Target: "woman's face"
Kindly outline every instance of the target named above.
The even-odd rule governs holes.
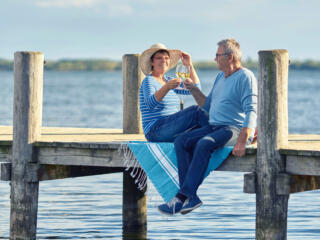
[[[167,71],[169,67],[170,63],[170,58],[168,54],[169,53],[163,52],[159,52],[157,53],[156,53],[153,59],[152,61],[151,59],[151,64],[153,67],[153,72],[159,72],[163,73]]]

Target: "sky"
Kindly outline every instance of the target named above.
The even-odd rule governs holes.
[[[291,60],[302,60],[309,59],[320,60],[320,50],[318,46],[320,42],[320,0],[315,0],[0,0],[0,58],[12,60],[15,51],[38,51],[43,52],[46,59],[51,60],[82,58],[80,59],[102,59],[121,60],[124,54],[141,53],[155,43],[161,42],[171,49],[180,49],[189,53],[195,61],[209,61],[214,59],[218,41],[232,37],[239,41],[243,54],[243,59],[251,58],[257,61],[258,51],[273,49],[287,49]]]

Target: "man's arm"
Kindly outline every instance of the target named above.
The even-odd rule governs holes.
[[[197,86],[195,86],[191,79],[187,79],[183,82],[185,87],[185,88],[189,90],[191,94],[192,95],[199,106],[202,107],[205,105],[206,101],[206,97]]]
[[[248,140],[251,135],[252,131],[252,129],[250,128],[243,127],[241,130],[240,134],[236,143],[233,149],[232,154],[237,157],[241,157],[245,155],[246,145],[246,144]]]
[[[241,98],[242,106],[246,115],[244,121],[243,128],[242,128],[238,139],[234,148],[232,152],[234,156],[240,157],[245,155],[246,144],[249,138],[252,134],[252,129],[256,129],[257,115],[257,81],[255,77],[252,72],[243,80],[247,81],[241,81],[242,84],[246,84],[242,88],[245,89]]]

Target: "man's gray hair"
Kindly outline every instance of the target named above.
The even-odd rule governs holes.
[[[225,53],[232,54],[234,57],[236,61],[241,61],[242,53],[241,48],[240,50],[240,45],[236,40],[232,38],[227,38],[229,39],[222,40],[218,42],[218,46],[222,46],[224,49]]]

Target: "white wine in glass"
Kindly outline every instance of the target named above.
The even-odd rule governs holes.
[[[184,81],[185,79],[190,77],[189,67],[188,67],[184,65],[180,62],[179,62],[176,67],[176,76],[182,80],[180,81]],[[178,94],[180,101],[180,108],[182,111],[183,107],[183,100],[181,99],[179,95]],[[179,85],[176,89],[185,89]]]
[[[178,63],[176,67],[176,76],[182,80],[183,81],[187,78],[191,77],[190,76],[189,67],[186,66],[181,63]]]

